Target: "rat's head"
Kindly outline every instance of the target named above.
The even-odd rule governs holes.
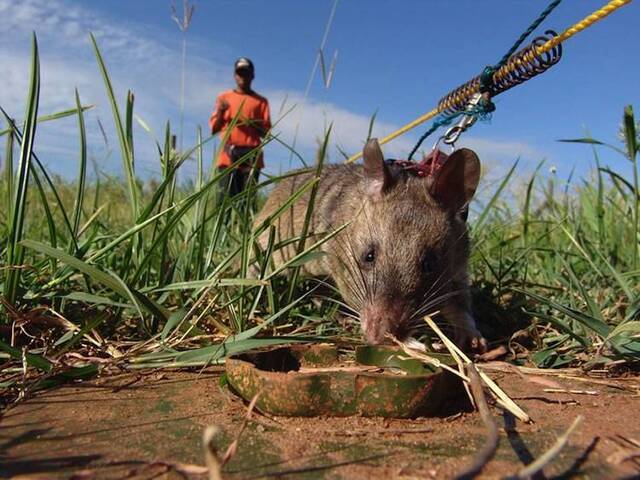
[[[466,223],[463,214],[475,192],[480,177],[480,164],[475,152],[463,148],[452,153],[444,164],[432,177],[420,177],[398,167],[391,167],[385,163],[377,140],[373,139],[366,144],[363,155],[364,160],[363,203],[359,213],[350,225],[345,248],[349,249],[348,261],[344,264],[341,289],[359,310],[364,336],[369,343],[377,344],[387,341],[387,333],[402,338],[408,335],[422,316],[436,310],[465,288],[468,257],[468,239]]]

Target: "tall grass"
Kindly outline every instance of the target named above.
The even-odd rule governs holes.
[[[638,208],[640,197],[637,181],[637,133],[631,107],[624,110],[624,149],[589,138],[562,141],[610,147],[631,163],[634,176],[632,183],[609,168],[601,166],[597,149],[592,149],[596,171],[589,177],[574,184],[540,176],[540,165],[524,187],[522,203],[493,198],[479,216],[479,225],[474,228],[475,249],[473,266],[476,285],[489,292],[496,307],[515,307],[516,314],[526,314],[534,344],[528,348],[535,351],[528,357],[540,366],[558,366],[582,362],[589,366],[604,365],[620,359],[636,361],[640,358],[640,318],[638,254],[640,235],[638,228]]]
[[[299,325],[310,322],[296,321],[309,309],[310,301],[303,284],[294,289],[282,288],[283,277],[274,274],[269,256],[278,245],[271,245],[266,255],[254,248],[255,238],[271,224],[252,229],[253,205],[264,197],[263,191],[279,179],[270,178],[219,204],[216,193],[219,182],[229,171],[218,173],[204,164],[203,146],[208,140],[199,135],[197,144],[182,153],[172,149],[170,128],[167,124],[164,144],[158,142],[160,182],[146,187],[136,176],[132,124],[134,101],[132,92],[127,93],[123,119],[105,63],[95,39],[91,38],[109,99],[126,180],[109,179],[87,184],[87,150],[84,116],[79,93],[75,96],[79,146],[79,172],[76,182],[52,181],[33,151],[39,93],[38,51],[34,37],[32,78],[24,124],[18,125],[7,116],[5,169],[0,189],[10,208],[2,220],[2,323],[8,327],[32,318],[34,312],[59,328],[34,329],[32,338],[21,336],[0,344],[6,355],[22,358],[18,345],[34,349],[34,355],[59,361],[72,345],[89,344],[100,348],[103,354],[117,358],[125,349],[129,358],[158,365],[179,365],[217,361],[229,352],[251,346],[298,340],[281,336],[270,338],[286,319]],[[179,185],[176,174],[187,160],[195,156],[199,173],[195,183]],[[297,332],[311,338],[331,329],[329,322],[315,322]],[[269,220],[273,222],[298,196],[314,186],[316,181],[307,184]],[[262,265],[261,278],[248,278],[249,267],[255,263]],[[300,246],[296,262],[300,266],[309,250],[299,238]],[[35,368],[50,371],[49,363],[29,362]],[[17,163],[12,157],[16,141],[21,149]],[[182,356],[178,348],[199,347]],[[31,164],[36,161],[41,171],[38,177]],[[130,205],[128,215],[117,206]],[[132,350],[127,342],[138,342]]]
[[[97,372],[94,363],[67,355],[73,348],[130,368],[201,365],[222,361],[227,354],[258,346],[341,337],[358,338],[357,325],[341,326],[334,320],[340,301],[330,296],[313,300],[313,287],[299,275],[300,266],[314,257],[314,251],[340,229],[310,245],[305,235],[281,243],[273,227],[279,216],[306,191],[314,198],[329,139],[328,131],[318,156],[315,175],[261,225],[253,226],[253,205],[262,201],[268,188],[281,178],[269,178],[234,197],[218,202],[217,188],[224,175],[205,163],[201,131],[195,145],[183,151],[173,150],[169,123],[162,141],[157,141],[159,180],[145,185],[137,176],[132,127],[134,95],[126,94],[123,117],[97,42],[91,38],[109,100],[123,164],[124,181],[98,174],[93,182],[87,182],[87,141],[81,95],[76,91],[74,109],[37,119],[39,95],[38,49],[34,36],[31,82],[24,121],[16,124],[5,113],[5,168],[0,178],[0,196],[9,208],[0,213],[1,261],[0,354],[47,376],[47,386],[61,378],[88,376]],[[503,321],[492,337],[503,342],[514,332],[509,344],[520,357],[546,367],[580,363],[590,365],[638,359],[640,315],[638,280],[638,212],[637,135],[632,109],[626,108],[624,118],[625,148],[612,147],[632,163],[635,177],[630,181],[608,168],[599,166],[594,177],[565,188],[556,178],[543,178],[538,170],[526,183],[523,205],[504,197],[508,187],[518,184],[517,164],[512,165],[488,202],[478,207],[471,227],[475,246],[472,263],[479,321]],[[76,114],[79,134],[68,142],[79,142],[78,175],[76,181],[53,180],[35,154],[35,133],[39,121],[49,121]],[[176,173],[190,158],[195,158],[198,173],[194,182],[179,184]],[[289,242],[295,243],[296,257],[276,268],[270,256]],[[23,379],[15,363],[5,363],[8,387]],[[256,245],[256,237],[266,231],[270,240],[264,252]],[[605,144],[592,139],[577,139],[598,148]],[[309,224],[313,201],[304,224]],[[257,273],[249,274],[255,264]]]

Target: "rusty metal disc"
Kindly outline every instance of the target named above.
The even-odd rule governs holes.
[[[328,344],[313,344],[309,345],[293,345],[247,352],[229,357],[225,363],[229,386],[248,401],[258,392],[262,391],[255,407],[266,413],[287,416],[348,416],[353,415],[404,418],[437,415],[448,401],[453,401],[461,390],[458,378],[446,371],[425,365],[414,359],[410,359],[398,348],[387,346],[359,346],[350,356],[337,346]],[[449,355],[429,354],[448,364],[454,363]]]

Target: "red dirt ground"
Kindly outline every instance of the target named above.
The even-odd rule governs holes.
[[[4,411],[0,419],[0,478],[148,479],[155,478],[206,478],[206,475],[176,471],[178,464],[203,465],[202,432],[207,425],[218,425],[223,432],[216,442],[223,453],[238,431],[246,413],[245,403],[219,385],[219,370],[211,368],[201,372],[158,372],[142,375],[129,374],[76,384],[41,393]],[[379,418],[276,418],[254,413],[239,443],[237,454],[222,470],[227,479],[280,478],[399,478],[449,478],[463,467],[483,443],[485,432],[477,413],[466,413],[448,418],[421,418],[414,420],[387,420]],[[490,374],[535,421],[526,426],[495,407],[491,410],[501,430],[501,442],[496,457],[487,465],[480,478],[500,478],[514,473],[550,447],[579,413],[586,418],[557,459],[543,470],[547,478],[640,478],[640,444],[632,444],[640,440],[640,378],[608,382],[620,386],[555,378],[564,388],[596,391],[597,395],[546,393],[543,386],[527,381],[512,373]]]

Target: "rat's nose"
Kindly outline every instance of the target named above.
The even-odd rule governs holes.
[[[361,314],[362,328],[365,339],[369,344],[378,345],[376,344],[392,343],[392,341],[387,335],[389,334],[397,336],[397,327],[400,322],[399,309],[394,305],[386,305],[374,304],[364,308]]]

